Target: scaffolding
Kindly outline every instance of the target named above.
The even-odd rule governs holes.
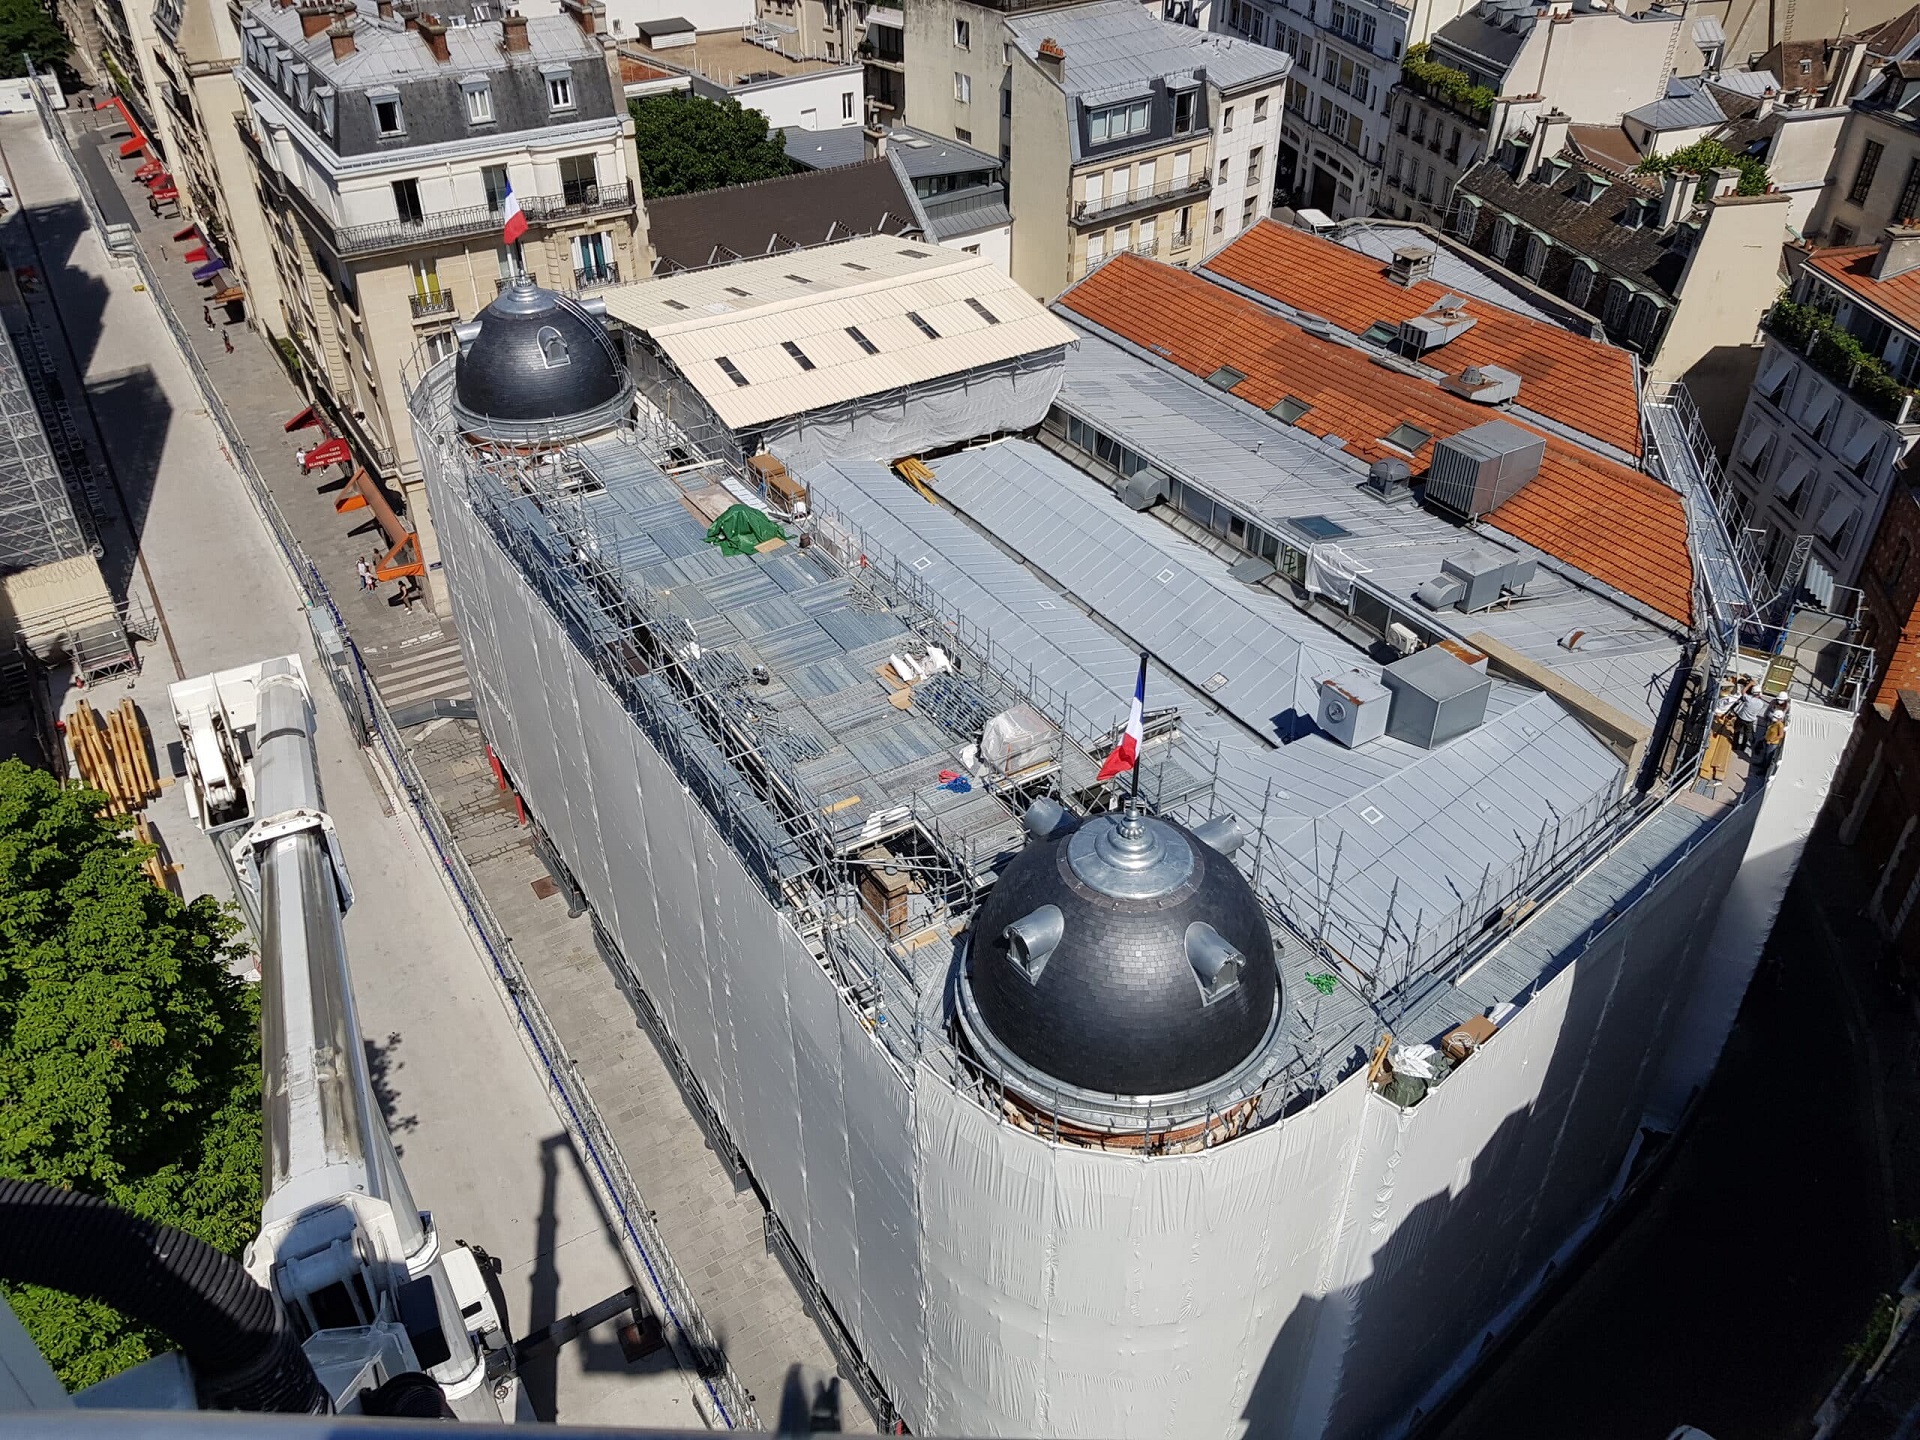
[[[31,374],[11,334],[0,329],[0,576],[93,553],[97,542],[76,511],[65,476],[53,450],[35,390],[49,394],[49,382],[57,384],[50,361],[35,353],[36,367]]]

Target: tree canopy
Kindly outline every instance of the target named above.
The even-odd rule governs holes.
[[[63,786],[46,772],[11,759],[0,764],[0,1173],[99,1195],[138,1214],[174,1225],[237,1255],[258,1229],[262,1159],[257,995],[228,967],[245,952],[234,913],[206,895],[188,903],[155,888],[140,866],[150,849],[126,834],[127,820],[103,816],[104,794]],[[5,1293],[69,1390],[90,1384],[166,1348],[162,1340],[98,1303],[24,1285]]]
[[[1719,168],[1735,168],[1741,173],[1736,193],[1743,196],[1767,193],[1773,185],[1766,165],[1757,159],[1736,152],[1719,139],[1706,138],[1666,154],[1647,157],[1636,167],[1639,173],[1662,174],[1675,170],[1702,176],[1698,194],[1703,199],[1710,190],[1709,171]]]
[[[0,0],[0,75],[10,78],[26,74],[25,58],[30,55],[37,69],[48,70],[65,60],[71,48],[68,38],[49,9],[37,0]]]
[[[770,131],[766,117],[729,99],[722,102],[683,93],[668,93],[631,100],[644,191],[650,200],[791,174],[796,169],[786,154],[782,135]]]

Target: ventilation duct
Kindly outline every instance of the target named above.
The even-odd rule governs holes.
[[[1316,716],[1317,727],[1348,749],[1362,746],[1387,734],[1391,694],[1376,678],[1364,671],[1355,670],[1321,681]]]
[[[1246,834],[1233,815],[1222,815],[1208,819],[1192,829],[1193,836],[1223,856],[1232,856],[1246,840]]]
[[[1147,467],[1120,479],[1115,488],[1117,496],[1133,511],[1145,511],[1157,502],[1166,500],[1169,495],[1169,478],[1158,469]]]
[[[1466,613],[1475,613],[1492,607],[1509,592],[1517,591],[1532,580],[1537,570],[1537,560],[1505,554],[1468,551],[1444,559],[1441,574],[1425,582],[1415,593],[1415,598],[1429,609],[1437,610],[1453,606]]]
[[[1463,299],[1449,294],[1425,313],[1402,322],[1399,331],[1401,341],[1416,355],[1438,348],[1457,338],[1475,325],[1475,319],[1465,313]]]
[[[1063,911],[1057,905],[1045,904],[1009,924],[1004,932],[1012,960],[1030,982],[1037,983],[1048,959],[1064,937],[1065,921]]]
[[[1435,442],[1427,476],[1426,497],[1432,503],[1470,520],[1477,520],[1509,500],[1538,474],[1547,447],[1544,437],[1508,422],[1495,420]]]
[[[1468,366],[1458,377],[1449,377],[1442,381],[1442,387],[1455,394],[1479,404],[1494,405],[1513,400],[1519,393],[1522,381],[1518,374],[1497,365]]]
[[[1381,680],[1392,696],[1386,731],[1389,736],[1430,750],[1478,727],[1484,720],[1492,681],[1443,648],[1434,646],[1392,663],[1383,670]]]
[[[1386,504],[1405,503],[1413,498],[1411,466],[1404,460],[1394,457],[1387,457],[1370,463],[1368,479],[1359,487],[1366,493]]]

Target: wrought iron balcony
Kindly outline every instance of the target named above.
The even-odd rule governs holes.
[[[414,294],[408,298],[413,318],[422,319],[452,314],[456,308],[451,293],[445,290],[424,294]]]
[[[574,270],[574,287],[577,292],[620,283],[618,262],[608,261]]]
[[[321,221],[322,232],[339,256],[355,256],[499,230],[504,221],[500,209],[484,205],[454,210],[426,213],[416,220],[394,220],[356,226],[336,227]],[[613,185],[579,185],[560,195],[519,197],[522,210],[531,225],[552,224],[596,215],[632,212],[634,200],[630,181]],[[295,188],[289,190],[315,219],[319,214]]]
[[[1211,188],[1210,177],[1202,171],[1177,180],[1169,180],[1105,195],[1098,199],[1079,201],[1074,205],[1075,221],[1091,221],[1138,209],[1156,207],[1172,202],[1209,193]]]

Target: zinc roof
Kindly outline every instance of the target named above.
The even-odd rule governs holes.
[[[1476,323],[1461,336],[1419,357],[1423,363],[1456,374],[1470,365],[1498,364],[1523,377],[1518,404],[1637,457],[1641,452],[1637,375],[1633,357],[1625,350],[1577,335],[1562,327],[1521,316],[1484,300],[1468,299],[1463,309]],[[1296,228],[1264,220],[1206,263],[1206,270],[1287,305],[1324,316],[1355,336],[1380,320],[1395,325],[1427,312],[1452,292],[1443,283],[1425,279],[1408,288],[1391,280],[1387,264]]]
[[[1311,406],[1296,425],[1310,434],[1339,437],[1347,454],[1367,460],[1405,458],[1418,476],[1431,460],[1433,438],[1457,434],[1489,419],[1489,410],[1377,362],[1361,351],[1312,336],[1258,305],[1186,271],[1121,254],[1061,296],[1061,306],[1203,378],[1228,367],[1244,376],[1229,392],[1263,409],[1294,396]],[[1691,622],[1693,572],[1682,497],[1649,477],[1546,433],[1546,454],[1537,477],[1486,521],[1686,625]],[[1409,452],[1383,439],[1404,421],[1430,436]]]
[[[735,429],[795,415],[1067,346],[1076,334],[984,259],[928,243],[873,237],[643,282],[605,292],[608,315],[648,335],[697,389],[723,423]],[[856,328],[874,349],[870,354],[849,331]]]
[[[1645,124],[1650,130],[1661,131],[1714,126],[1724,123],[1728,117],[1703,83],[1675,76],[1669,79],[1667,91],[1663,98],[1627,112],[1626,118]]]
[[[1032,60],[1044,40],[1053,38],[1067,54],[1060,87],[1069,95],[1119,99],[1147,93],[1148,87],[1173,71],[1205,69],[1207,81],[1218,89],[1233,90],[1265,80],[1282,80],[1292,68],[1291,57],[1262,45],[1162,21],[1134,0],[1100,0],[1005,21],[1015,47]]]

